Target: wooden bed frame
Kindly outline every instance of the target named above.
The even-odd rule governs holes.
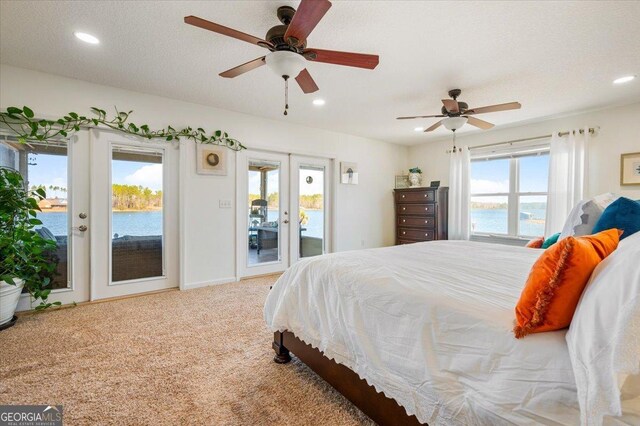
[[[394,400],[376,391],[374,387],[368,384],[349,368],[325,357],[321,351],[312,347],[296,337],[293,333],[286,331],[282,333],[274,332],[273,348],[276,353],[274,361],[281,364],[288,363],[291,359],[290,352],[294,353],[299,359],[349,400],[364,413],[381,426],[399,426],[422,425],[415,416],[409,416],[405,410]]]

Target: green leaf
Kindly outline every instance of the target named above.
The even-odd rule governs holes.
[[[24,106],[23,109],[24,115],[29,118],[33,118],[34,117],[34,113],[31,109],[26,106]]]
[[[74,112],[70,112],[69,115],[70,116],[74,119],[78,119],[78,114]]]
[[[7,109],[7,113],[10,114],[20,114],[23,112],[20,108],[14,107],[8,107]]]

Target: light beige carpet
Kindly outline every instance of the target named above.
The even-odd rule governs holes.
[[[63,404],[66,425],[105,424],[138,425],[348,425],[371,424],[370,420],[295,358],[290,364],[280,365],[273,363],[272,334],[267,330],[262,317],[263,302],[275,277],[268,277],[242,282],[180,292],[176,291],[66,309],[21,317],[17,325],[0,333],[0,404]]]

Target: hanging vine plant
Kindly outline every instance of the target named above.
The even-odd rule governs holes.
[[[25,143],[30,140],[46,142],[48,140],[61,137],[66,137],[84,127],[93,127],[103,126],[130,135],[136,136],[150,140],[159,139],[166,141],[180,141],[182,138],[192,140],[199,143],[223,146],[235,151],[246,149],[240,142],[232,138],[225,132],[218,130],[208,135],[203,128],[196,128],[188,127],[178,130],[171,126],[158,130],[152,130],[145,124],[139,126],[129,121],[130,116],[133,111],[125,112],[116,110],[114,118],[108,118],[105,110],[94,107],[90,108],[96,117],[86,117],[74,112],[70,112],[62,118],[55,120],[35,119],[35,114],[31,108],[25,106],[21,108],[15,107],[8,107],[5,112],[0,112],[0,121],[15,133],[20,143]]]

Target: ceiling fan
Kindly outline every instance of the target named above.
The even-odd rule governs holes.
[[[194,16],[188,16],[183,19],[185,23],[250,43],[269,50],[268,54],[218,74],[226,78],[233,78],[266,64],[271,69],[285,80],[285,108],[284,115],[287,115],[288,103],[288,79],[293,76],[304,93],[313,93],[319,89],[306,67],[306,60],[369,69],[373,69],[378,65],[379,59],[378,55],[363,54],[311,48],[307,48],[307,38],[332,5],[329,0],[301,0],[297,10],[289,6],[282,6],[277,9],[277,17],[283,25],[277,25],[268,30],[264,39],[259,38]]]
[[[468,104],[457,100],[461,93],[461,89],[454,89],[447,92],[452,99],[442,99],[443,106],[439,115],[398,117],[399,120],[408,119],[446,117],[424,130],[424,132],[430,132],[442,125],[449,130],[454,132],[466,124],[472,125],[481,129],[489,129],[495,126],[494,124],[478,119],[473,115],[493,112],[520,109],[522,105],[518,102],[512,102],[476,108],[468,109]]]

